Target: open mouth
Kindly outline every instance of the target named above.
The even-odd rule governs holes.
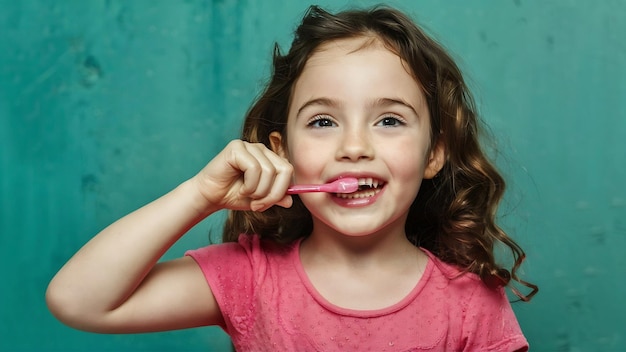
[[[372,178],[359,178],[358,183],[359,185],[358,190],[352,193],[335,194],[337,197],[345,199],[363,198],[372,197],[381,191],[385,184],[384,181]]]

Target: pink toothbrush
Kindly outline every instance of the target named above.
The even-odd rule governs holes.
[[[318,185],[294,185],[288,188],[287,194],[297,194],[311,192],[343,193],[352,193],[358,190],[358,180],[355,178],[349,177],[338,179],[330,183]]]

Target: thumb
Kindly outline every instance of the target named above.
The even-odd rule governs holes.
[[[280,201],[275,204],[284,208],[290,208],[293,204],[293,199],[291,195],[285,195]]]

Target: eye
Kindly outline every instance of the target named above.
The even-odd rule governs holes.
[[[395,127],[403,125],[407,124],[401,119],[401,118],[393,116],[384,116],[377,124],[377,125],[385,127]]]
[[[336,126],[335,122],[328,116],[326,115],[316,115],[309,121],[307,125],[308,127],[319,128],[323,128],[332,127]]]

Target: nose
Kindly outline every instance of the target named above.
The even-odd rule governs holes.
[[[337,149],[336,156],[337,160],[356,161],[370,159],[374,158],[374,150],[372,140],[370,135],[366,130],[366,128],[356,126],[344,130],[340,137],[339,145]]]

